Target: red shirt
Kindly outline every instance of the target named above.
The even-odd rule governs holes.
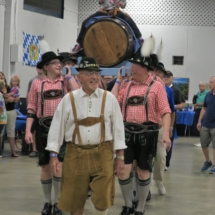
[[[154,122],[155,123],[159,123],[158,113],[161,118],[165,113],[171,113],[171,110],[170,110],[166,92],[164,87],[163,84],[158,81],[155,81],[151,87],[151,88],[148,95],[148,121]],[[130,84],[127,85],[126,88],[120,90],[117,99],[120,105],[122,112],[124,118],[124,107],[126,100],[127,92],[130,85],[131,83],[130,91],[128,97],[135,96],[144,96],[146,92],[149,85],[154,78],[151,74],[149,76],[145,82],[141,83],[140,84],[134,81],[129,82]],[[129,122],[131,122],[141,124],[147,121],[145,108],[142,104],[137,106],[127,106],[127,110],[126,119],[123,119]]]
[[[38,79],[38,78],[33,81],[29,94],[28,103],[27,109],[29,109],[33,110],[36,114],[38,118],[41,118],[42,117],[41,104],[42,100],[41,99],[41,88],[43,81],[44,83],[44,87],[43,92],[49,90],[53,90],[55,89],[62,90],[62,82],[64,82],[64,95],[68,93],[71,90],[68,82],[64,77],[60,76],[57,79],[52,82],[47,77],[43,79]],[[57,99],[50,100],[52,99],[47,100],[47,99],[44,100],[43,117],[53,116],[56,109],[62,98],[57,98]],[[73,77],[72,80],[76,83]]]

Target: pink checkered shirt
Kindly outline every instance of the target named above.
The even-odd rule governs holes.
[[[171,111],[169,107],[167,96],[164,86],[159,81],[155,81],[151,87],[151,88],[148,95],[148,121],[154,122],[155,123],[159,123],[158,113],[161,118],[165,113],[171,113]],[[150,75],[149,75],[148,79],[144,82],[140,84],[134,81],[129,82],[129,83],[126,88],[120,90],[117,99],[120,105],[122,112],[123,116],[124,118],[125,113],[124,107],[125,105],[127,93],[128,89],[131,83],[130,92],[128,96],[128,97],[135,96],[144,96],[146,92],[149,85],[154,78],[154,76]],[[127,106],[126,120],[125,117],[124,119],[125,121],[130,122],[141,124],[147,121],[146,116],[146,111],[144,106],[143,105],[139,105],[137,106]]]
[[[42,100],[41,99],[41,88],[43,81],[44,83],[44,88],[43,92],[49,90],[53,90],[55,89],[62,90],[62,82],[64,82],[64,94],[68,93],[71,90],[68,82],[64,77],[60,76],[59,78],[52,82],[47,78],[41,79],[43,80],[36,78],[33,82],[29,93],[28,104],[27,108],[29,111],[29,109],[33,110],[36,114],[38,118],[41,118],[42,117],[41,104]],[[44,117],[53,116],[56,109],[62,98],[56,98],[58,99],[49,100],[45,99],[44,102],[43,118]],[[72,78],[74,81],[76,83],[74,79],[75,78]]]

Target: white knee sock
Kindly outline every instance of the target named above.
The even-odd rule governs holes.
[[[98,211],[95,207],[94,209],[94,215],[106,215],[108,210],[108,209],[104,211]]]

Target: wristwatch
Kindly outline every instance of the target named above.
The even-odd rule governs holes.
[[[123,155],[121,156],[117,156],[115,157],[124,161],[124,156]]]

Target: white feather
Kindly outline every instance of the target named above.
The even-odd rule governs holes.
[[[48,43],[48,42],[43,39],[42,38],[39,42],[39,46],[42,53],[43,54],[46,52],[51,51],[50,47]]]
[[[150,38],[152,45],[150,54],[152,54],[154,52],[155,46],[155,39],[153,35],[152,34]]]
[[[157,50],[157,53],[158,61],[161,61],[162,57],[162,53],[163,45],[162,38],[159,46]]]
[[[141,48],[141,55],[145,57],[150,55],[153,51],[155,46],[155,40],[152,34],[149,38],[145,39],[143,44]]]

